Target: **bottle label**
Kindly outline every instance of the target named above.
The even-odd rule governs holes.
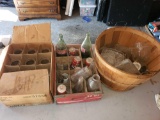
[[[63,55],[67,54],[67,50],[58,50],[55,52],[59,55]]]
[[[81,52],[84,53],[85,53],[85,50],[82,46],[81,48]]]

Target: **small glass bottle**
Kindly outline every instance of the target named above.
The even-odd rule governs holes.
[[[67,56],[67,46],[63,38],[63,35],[61,34],[59,34],[59,40],[56,46],[56,52],[57,56]]]
[[[81,52],[82,58],[86,58],[91,57],[91,49],[92,45],[90,40],[90,36],[89,33],[87,33],[85,38],[81,45]]]
[[[88,91],[91,92],[98,91],[99,90],[100,76],[98,74],[94,74],[93,76],[88,79],[87,83],[88,87]]]
[[[75,85],[72,90],[73,90],[73,93],[78,93],[83,92],[84,85],[83,87],[83,85],[84,79],[81,75],[78,79],[77,83]]]

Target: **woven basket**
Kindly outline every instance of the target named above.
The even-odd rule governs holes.
[[[95,45],[95,59],[97,67],[98,70],[101,76],[102,82],[103,82],[112,89],[115,90],[119,91],[123,91],[131,89],[147,81],[156,74],[160,71],[160,45],[154,38],[147,34],[143,32],[127,27],[114,27],[116,28],[111,28],[102,32],[98,37],[96,40]],[[105,61],[101,56],[100,53],[100,49],[105,46],[108,47],[112,47],[116,44],[131,48],[136,42],[144,42],[148,44],[152,47],[151,49],[151,53],[148,59],[147,60],[147,67],[150,72],[149,74],[140,75],[130,74],[126,72],[120,70],[112,66],[106,62]]]

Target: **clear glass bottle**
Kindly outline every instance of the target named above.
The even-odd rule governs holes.
[[[77,83],[75,85],[72,90],[73,90],[73,93],[78,93],[83,92],[84,84],[83,86],[84,79],[81,75],[78,79]]]
[[[56,46],[56,52],[57,56],[67,56],[67,46],[63,38],[63,35],[61,34],[59,34],[59,40]]]
[[[87,80],[88,91],[91,92],[98,91],[99,89],[100,80],[100,76],[97,74],[95,74]]]
[[[73,83],[76,83],[78,80],[80,76],[81,78],[81,76],[85,79],[90,78],[88,77],[92,76],[92,72],[87,66],[83,68],[82,68],[75,73],[71,75],[71,79]]]
[[[86,58],[91,57],[91,49],[92,45],[90,40],[90,36],[89,33],[87,33],[85,38],[81,45],[81,52],[82,58]]]

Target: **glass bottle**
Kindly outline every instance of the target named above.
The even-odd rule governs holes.
[[[72,90],[73,90],[73,93],[78,93],[83,92],[84,85],[83,87],[83,85],[84,79],[81,75],[78,79],[77,83],[75,85]]]
[[[71,75],[71,79],[73,83],[76,83],[78,80],[80,76],[81,78],[81,76],[85,79],[90,78],[88,77],[92,76],[92,72],[87,66],[83,68],[82,68],[75,73]]]
[[[61,34],[59,34],[59,40],[56,46],[56,52],[57,56],[67,56],[67,46],[63,38],[63,35]]]
[[[87,33],[85,38],[81,45],[81,52],[82,58],[86,58],[91,57],[91,49],[92,45],[90,40],[90,36],[89,33]]]
[[[98,91],[99,89],[100,80],[100,76],[98,74],[94,74],[93,76],[88,79],[87,83],[88,87],[88,91],[91,92]]]

